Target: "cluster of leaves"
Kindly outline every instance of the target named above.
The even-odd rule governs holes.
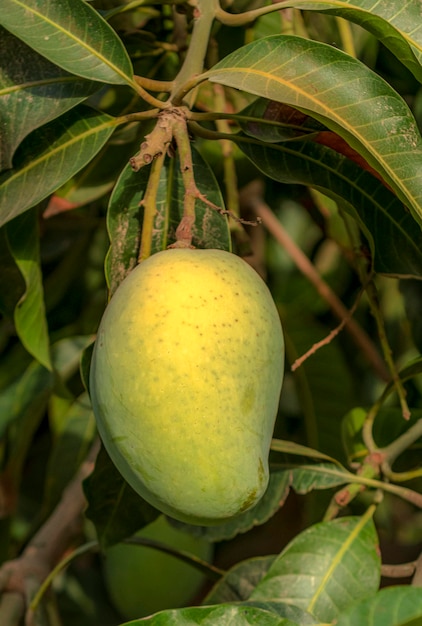
[[[379,590],[382,567],[377,545],[383,537],[409,543],[415,564],[420,534],[422,405],[421,375],[422,233],[422,140],[418,123],[422,118],[422,8],[419,0],[375,3],[369,0],[286,0],[277,4],[260,1],[179,0],[174,2],[147,0],[3,0],[0,18],[0,346],[1,509],[0,548],[2,562],[16,558],[40,526],[49,518],[95,442],[96,432],[86,384],[92,342],[106,302],[137,261],[152,206],[149,245],[152,254],[174,242],[186,208],[186,157],[178,141],[153,155],[153,163],[135,171],[129,162],[166,110],[184,111],[190,168],[196,195],[193,245],[255,254],[266,276],[283,321],[288,365],[325,337],[335,325],[338,297],[356,308],[356,325],[340,313],[347,331],[308,358],[297,371],[287,372],[273,444],[271,481],[263,499],[254,509],[223,525],[211,528],[182,528],[216,543],[236,541],[236,537],[268,522],[283,505],[290,491],[308,496],[292,540],[280,554],[244,559],[224,574],[199,607],[160,612],[144,621],[153,624],[227,623],[302,626],[334,622],[340,625],[411,626],[422,619],[421,591],[411,585]],[[94,471],[85,485],[87,516],[103,549],[126,538],[159,515],[130,489],[101,448]],[[76,573],[67,576],[79,592],[61,591],[64,624],[76,609],[78,624],[113,624],[109,606],[97,598],[89,610]],[[262,229],[246,228],[233,217],[246,220],[259,216],[272,236],[262,241]],[[252,179],[266,182],[266,188],[241,195],[238,190]],[[404,520],[393,517],[397,501],[405,504]],[[311,261],[312,272],[302,264],[303,251]],[[272,223],[260,211],[271,206]],[[334,519],[343,507],[347,516]]]

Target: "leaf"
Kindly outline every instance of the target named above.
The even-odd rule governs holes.
[[[12,167],[12,157],[18,145],[31,131],[56,118],[85,99],[100,88],[98,83],[81,79],[66,72],[48,61],[5,30],[0,27],[0,143],[2,147],[0,154],[0,171]]]
[[[16,304],[25,290],[25,283],[13,257],[9,249],[6,230],[6,226],[0,229],[0,265],[1,269],[0,278],[0,311],[5,317],[12,318]]]
[[[422,623],[422,595],[420,587],[402,586],[385,588],[381,590],[373,597],[358,603],[352,606],[338,617],[337,626],[359,626],[364,623],[367,626],[417,626]]]
[[[400,407],[382,407],[377,414],[373,427],[373,437],[378,448],[382,448],[390,444],[422,418],[422,409],[416,408],[411,408],[411,416],[409,420],[403,420],[402,411]],[[362,437],[362,427],[367,415],[368,410],[361,407],[356,407],[344,416],[342,423],[342,435],[343,445],[347,453],[349,465],[356,462],[362,462],[363,458],[369,453]],[[404,453],[406,456],[407,466],[409,465],[409,461],[413,461],[410,448],[407,448]],[[420,454],[419,449],[417,449],[417,454]]]
[[[19,270],[25,282],[25,290],[15,306],[14,317],[16,331],[22,343],[32,356],[48,369],[52,369],[50,354],[50,347],[44,299],[42,276],[40,261],[38,212],[32,211],[13,219],[7,226],[7,236],[9,248]]]
[[[274,514],[283,504],[289,492],[289,487],[290,477],[289,473],[284,471],[271,473],[267,489],[260,501],[254,507],[234,518],[222,524],[214,526],[192,526],[172,519],[171,522],[175,527],[188,529],[190,534],[197,536],[203,537],[209,541],[219,541],[231,539],[238,534],[246,532],[255,526],[262,524],[270,519]]]
[[[403,203],[408,206],[417,222],[422,226],[422,182],[419,175],[422,165],[422,139],[413,116],[403,99],[381,78],[359,61],[328,45],[294,36],[281,35],[264,38],[247,45],[226,57],[203,75],[203,78],[292,106],[312,116],[344,139],[354,150],[358,152],[395,192]]]
[[[256,557],[245,560],[238,563],[228,570],[224,575],[214,586],[204,599],[203,604],[217,604],[229,602],[238,602],[244,600],[248,600],[250,595],[260,581],[267,572],[276,557],[275,555],[267,555],[269,556]]]
[[[238,626],[298,626],[298,624],[288,619],[284,619],[272,610],[271,604],[267,609],[253,603],[240,603],[238,604],[221,604],[216,606],[204,607],[195,607],[162,611],[152,616],[130,622],[132,626],[140,625],[163,626],[209,626],[223,624]]]
[[[384,185],[347,158],[331,149],[308,140],[268,146],[260,146],[239,142],[239,147],[246,155],[264,174],[277,181],[290,184],[301,184],[309,186],[332,198],[357,221],[370,244],[374,270],[383,274],[406,277],[422,275],[422,232],[405,206]]]
[[[300,494],[305,494],[315,489],[330,489],[348,483],[353,476],[343,468],[339,468],[339,466],[334,464],[320,464],[315,466],[309,465],[303,465],[290,470],[291,480],[291,484],[294,490]]]
[[[143,210],[140,204],[144,196],[149,176],[149,168],[145,167],[135,173],[128,164],[123,171],[111,195],[108,212],[108,227],[111,243],[106,262],[106,275],[112,295],[120,283],[137,263],[141,235]],[[157,208],[152,243],[152,253],[162,250],[175,240],[175,232],[183,212],[184,188],[178,159],[167,159],[161,172],[156,204]],[[230,235],[227,218],[198,199],[196,203],[196,214],[193,243],[198,248],[213,248],[230,250]],[[192,149],[192,160],[196,183],[199,190],[212,203],[223,209],[224,203],[219,186],[210,168],[197,151]]]
[[[330,462],[331,463],[336,463],[336,460],[321,452],[300,444],[291,441],[287,441],[278,439],[272,439],[271,445],[271,449],[275,452],[279,452],[287,454],[297,455]]]
[[[90,162],[80,171],[56,191],[56,195],[51,199],[45,214],[50,215],[55,213],[55,204],[60,206],[62,202],[73,207],[87,204],[104,196],[112,190],[120,174],[139,145],[139,137],[136,129],[126,126],[117,129],[111,138]]]
[[[90,6],[82,0],[11,0],[2,0],[2,10],[0,16],[0,24],[37,52],[55,64],[67,71],[87,79],[108,83],[123,84],[132,82],[133,72],[130,59],[121,41],[115,32],[103,18]]]
[[[366,29],[382,42],[415,76],[418,80],[422,81],[422,28],[421,24],[422,12],[419,0],[404,0],[398,5],[394,0],[378,2],[371,0],[313,0],[294,0],[294,2],[285,3],[298,9],[311,10],[338,16],[355,23]]]
[[[88,503],[88,507],[85,513],[86,517],[92,521],[96,528],[98,539],[102,547],[106,548],[130,536],[137,531],[154,520],[161,513],[147,503],[128,485],[115,467],[102,446],[96,461],[94,472],[84,481],[84,488]]]
[[[377,591],[380,578],[380,562],[375,528],[372,521],[365,517],[347,517],[317,524],[304,531],[293,539],[274,562],[264,577],[250,596],[251,600],[269,601],[273,600],[284,601],[304,609],[323,622],[331,622],[346,608],[362,598],[367,598]],[[359,576],[355,575],[358,567]]]
[[[111,117],[81,105],[52,122],[34,131],[25,139],[17,150],[14,162],[15,168],[2,174],[0,178],[0,226],[32,207],[50,194],[79,170],[94,157],[114,131],[116,121]]]

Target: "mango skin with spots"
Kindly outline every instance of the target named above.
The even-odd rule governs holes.
[[[136,267],[122,282],[107,307],[99,328],[90,369],[90,393],[99,432],[108,453],[125,480],[146,500],[165,514],[190,524],[209,525],[221,523],[254,506],[262,496],[268,484],[268,457],[284,371],[284,340],[278,313],[268,288],[258,274],[243,260],[231,253],[220,250],[169,249],[155,254]]]

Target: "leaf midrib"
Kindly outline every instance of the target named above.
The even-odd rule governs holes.
[[[74,144],[86,139],[90,136],[100,132],[109,126],[116,126],[122,121],[113,119],[108,120],[102,124],[91,128],[85,132],[76,136],[52,149],[51,148],[43,155],[35,159],[33,159],[25,166],[18,170],[8,178],[4,182],[0,187],[0,192],[2,186],[7,187],[13,179],[25,175],[33,168],[43,163],[43,161],[50,160],[54,155],[59,153],[68,148]]]
[[[114,71],[119,76],[125,80],[123,81],[130,84],[132,82],[126,74],[120,70],[120,68],[113,63],[107,58],[85,42],[68,31],[64,30],[58,23],[54,22],[46,16],[31,7],[29,7],[19,0],[13,0],[14,3],[35,15],[77,43],[95,57],[99,59],[104,64]]]
[[[231,68],[211,69],[209,73],[214,76],[209,80],[213,82],[215,76],[233,71],[240,74],[254,74],[279,83],[290,90],[296,91],[304,97],[317,105],[323,112],[322,114],[326,119],[335,121],[341,129],[346,129],[349,134],[357,139],[366,150],[376,159],[377,163],[381,163],[384,169],[395,183],[398,188],[402,190],[407,198],[412,199],[413,206],[417,207],[417,212],[420,213],[420,208],[417,200],[407,187],[403,188],[401,181],[402,179],[398,178],[379,152],[367,149],[371,144],[364,140],[361,134],[356,131],[356,128],[347,123],[347,120],[335,114],[333,110],[328,107],[322,102],[306,92],[295,83],[290,82],[267,72],[254,69],[254,67],[246,68],[232,66]],[[299,105],[294,105],[300,110],[312,113],[317,113],[319,112]],[[204,79],[208,75],[203,75]],[[250,92],[250,90],[246,89],[244,90]],[[412,176],[410,180],[415,179]]]

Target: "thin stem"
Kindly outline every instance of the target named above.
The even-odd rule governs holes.
[[[152,238],[154,225],[154,221],[157,211],[156,202],[161,173],[166,154],[164,151],[153,160],[147,186],[144,197],[141,203],[144,209],[144,214],[143,218],[141,240],[138,261],[140,263],[151,255],[152,245]]]
[[[184,102],[189,108],[193,104],[194,98],[194,93],[191,93],[188,98],[184,98],[191,88],[195,87],[195,82],[192,86],[192,79],[195,81],[195,77],[202,73],[209,42],[212,27],[219,4],[218,0],[196,0],[196,6],[194,10],[194,16],[192,33],[190,43],[182,66],[175,79],[170,98],[173,105],[177,106]]]
[[[170,92],[173,86],[173,81],[161,81],[157,80],[147,77],[139,76],[135,75],[134,78],[137,84],[146,89],[157,92]]]
[[[206,575],[210,579],[215,581],[220,579],[226,572],[191,553],[187,551],[181,550],[159,541],[139,536],[136,536],[125,539],[123,543],[131,545],[148,547],[173,556],[197,569]]]
[[[241,13],[235,14],[229,13],[219,7],[216,13],[216,19],[221,23],[228,26],[243,26],[258,19],[258,18],[273,12],[281,10],[283,8],[294,6],[295,2],[282,2],[262,7]]]
[[[233,152],[233,142],[224,138],[221,142],[223,156],[224,178],[226,193],[226,200],[228,211],[234,215],[239,216],[239,198],[236,169]],[[215,103],[217,108],[225,110],[226,106],[225,88],[221,85],[215,84],[213,88],[215,95]],[[230,134],[230,128],[227,120],[221,119],[216,120],[216,125],[219,132]]]
[[[146,102],[152,106],[161,110],[168,108],[170,104],[168,100],[164,102],[153,96],[140,85],[135,78],[131,84],[134,89],[139,96]]]
[[[380,450],[383,454],[387,463],[391,465],[400,454],[406,450],[416,441],[422,436],[422,419],[419,419],[416,423],[394,441],[390,444],[381,450]]]
[[[33,598],[29,606],[29,612],[35,612],[42,598],[54,579],[68,564],[78,557],[100,547],[98,541],[94,540],[86,543],[76,549],[57,564],[48,575],[40,586],[37,592]]]
[[[369,337],[365,332],[349,314],[348,310],[318,273],[311,261],[295,243],[271,210],[263,200],[255,185],[255,190],[249,186],[249,191],[245,191],[245,196],[248,200],[249,206],[262,221],[265,227],[280,244],[294,261],[299,270],[303,273],[314,286],[320,295],[329,305],[333,312],[341,321],[345,320],[345,326],[380,377],[385,380],[390,379],[381,358]]]
[[[378,413],[383,403],[383,399],[379,398],[374,404],[368,412],[364,421],[362,429],[362,437],[365,444],[370,454],[371,453],[375,452],[378,448],[373,438],[373,424]]]
[[[416,561],[411,562],[398,564],[381,564],[381,576],[389,578],[407,578],[413,575],[415,571],[416,567]]]
[[[406,399],[406,392],[404,388],[392,356],[392,351],[389,344],[385,328],[385,324],[382,315],[379,304],[377,291],[373,280],[366,283],[366,291],[372,314],[374,317],[376,322],[378,334],[386,363],[394,383],[394,386],[398,395],[402,410],[403,418],[407,420],[410,416],[410,411]]]

